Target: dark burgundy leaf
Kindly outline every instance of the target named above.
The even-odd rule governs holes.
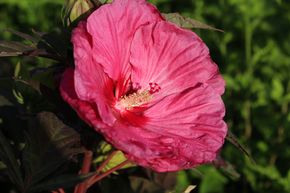
[[[33,43],[36,43],[40,40],[36,37],[34,37],[28,34],[21,32],[11,29],[6,29],[6,31],[7,31],[24,39],[29,41]]]
[[[9,142],[2,133],[1,129],[0,131],[0,160],[6,165],[9,176],[12,182],[20,189],[22,189],[23,185],[23,181],[22,174],[20,168],[19,162],[17,160],[12,147],[11,146]]]
[[[59,188],[67,188],[72,187],[77,184],[82,182],[94,174],[92,173],[88,173],[90,174],[81,175],[77,175],[73,174],[69,175],[62,175],[55,178],[53,178],[43,183],[41,183],[37,185],[30,189],[30,193],[34,192],[49,191],[55,190]]]
[[[73,129],[68,127],[61,122],[53,113],[45,112],[37,114],[36,121],[32,119],[30,128],[26,136],[27,140],[27,144],[24,150],[23,155],[23,161],[25,172],[26,185],[30,187],[31,186],[36,184],[42,180],[46,177],[54,172],[63,164],[73,156],[79,153],[83,152],[83,150],[80,146],[80,139],[78,134]]]

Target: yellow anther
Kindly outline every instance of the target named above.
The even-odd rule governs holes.
[[[152,98],[152,96],[148,90],[144,91],[131,94],[127,96],[123,96],[119,102],[118,101],[118,106],[120,106],[128,110],[133,109],[131,108],[137,107],[149,102]]]

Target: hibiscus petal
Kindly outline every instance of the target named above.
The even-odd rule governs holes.
[[[223,144],[227,131],[227,126],[223,119],[225,112],[225,108],[221,98],[212,87],[206,84],[200,84],[195,87],[187,89],[180,93],[171,95],[164,98],[145,111],[144,114],[148,121],[144,127],[148,130],[161,136],[167,136],[174,139],[174,143],[168,145],[174,148],[173,157],[179,157],[175,159],[164,158],[163,161],[167,163],[168,167],[178,168],[178,164],[181,164],[179,158],[182,158],[184,166],[179,165],[179,167],[189,168],[200,164],[209,162],[214,160],[217,153]],[[159,164],[159,159],[155,161]],[[161,166],[159,165],[156,169]]]
[[[215,88],[216,92],[222,94],[224,90],[224,81],[219,74],[217,65],[210,58],[208,49],[202,41],[194,32],[182,29],[174,25],[167,22],[162,21],[154,24],[147,25],[139,28],[135,34],[132,43],[130,61],[132,65],[132,73],[131,77],[133,82],[140,85],[144,89],[148,89],[148,83],[157,83],[161,88],[160,97],[164,97],[173,93],[177,93],[195,85],[199,83],[212,83],[211,86]]]
[[[89,16],[87,23],[88,32],[93,36],[93,51],[96,62],[100,63],[103,67],[105,72],[114,80],[119,80],[123,78],[125,82],[129,76],[131,71],[129,63],[129,51],[133,35],[138,28],[143,25],[163,19],[162,18],[156,8],[149,4],[144,0],[115,0],[113,3],[104,5],[102,6]]]
[[[75,69],[74,77],[75,81],[75,90],[79,98],[82,100],[97,104],[100,115],[104,122],[111,125],[116,120],[112,113],[109,106],[113,101],[113,84],[111,80],[104,72],[102,66],[93,60],[93,53],[91,45],[91,37],[86,30],[86,22],[81,22],[78,27],[73,30],[72,39],[74,51]]]
[[[74,89],[74,70],[73,68],[69,68],[63,73],[60,85],[60,92],[63,98],[67,103],[71,105],[71,106],[78,114],[81,118],[89,124],[89,125],[94,126],[97,128],[103,128],[107,127],[101,120],[97,110],[96,109],[93,104],[90,103],[79,99]]]
[[[163,134],[180,136],[184,138],[193,139],[197,139],[205,135],[218,142],[212,146],[221,146],[227,131],[226,125],[223,120],[225,109],[223,102],[219,94],[217,94],[213,88],[205,83],[206,84],[200,84],[187,89],[182,92],[167,96],[154,104],[144,112],[144,115],[148,120],[145,127],[153,132]],[[206,145],[210,146],[211,144]]]
[[[108,78],[106,78],[105,74],[102,69],[102,68],[98,63],[94,63],[92,56],[91,38],[90,34],[87,33],[86,28],[86,22],[81,22],[73,31],[72,36],[72,40],[74,51],[74,57],[76,69],[74,75],[76,80],[75,83],[76,91],[79,97],[84,100],[92,101],[100,97],[100,91],[104,85]]]
[[[164,98],[147,109],[143,115],[147,121],[141,126],[137,126],[118,120],[112,128],[102,131],[107,140],[117,148],[125,152],[128,158],[145,167],[148,167],[160,172],[173,171],[195,167],[195,166],[213,161],[224,142],[227,131],[227,127],[224,121],[222,120],[225,113],[224,105],[219,94],[210,86],[205,83],[187,89],[180,93],[173,94]]]

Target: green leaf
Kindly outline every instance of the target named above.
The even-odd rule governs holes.
[[[90,174],[80,175],[62,175],[55,178],[53,178],[43,183],[41,183],[37,185],[30,189],[30,193],[34,192],[49,191],[55,190],[59,188],[69,188],[74,186],[77,184],[82,182],[92,176],[95,173],[88,173]]]
[[[19,104],[24,104],[24,98],[22,94],[14,89],[13,88],[12,92],[15,98]]]
[[[215,31],[224,32],[224,31],[210,26],[194,19],[186,17],[181,16],[179,13],[162,13],[162,15],[166,20],[171,22],[183,28],[187,28],[192,29],[190,28],[201,29],[213,30]]]
[[[118,151],[117,152],[108,163],[104,168],[103,171],[104,172],[120,164],[126,160],[127,160],[127,159],[123,153],[124,152]],[[136,166],[135,164],[129,163],[125,165],[121,168],[123,169],[132,167]]]
[[[54,172],[63,164],[68,160],[72,158],[72,156],[77,154],[83,152],[83,150],[80,146],[80,139],[78,134],[72,129],[63,124],[53,113],[46,112],[42,112],[37,115],[36,120],[38,121],[33,121],[28,132],[26,136],[27,144],[23,152],[23,162],[25,173],[26,186],[30,187],[31,186],[37,183]]]
[[[278,102],[281,101],[282,101],[282,97],[284,92],[284,88],[282,83],[281,80],[277,79],[279,78],[275,78],[273,79],[272,80],[272,85],[271,94],[270,92],[272,99],[273,99]]]
[[[26,80],[30,80],[31,77],[30,72],[28,69],[29,67],[25,65],[24,65],[19,61],[18,61],[15,67],[14,72],[14,80],[21,80],[19,81],[23,80],[22,81]]]
[[[15,156],[12,148],[9,142],[2,133],[1,129],[0,132],[0,158],[7,168],[8,174],[12,182],[20,189],[22,189],[23,185],[23,181],[22,174],[20,169],[20,165]]]
[[[20,73],[21,68],[21,64],[19,61],[16,65],[14,72],[14,77],[18,77]]]
[[[108,0],[99,0],[100,3],[105,4],[107,1]]]
[[[17,99],[18,103],[22,104],[26,103],[26,104],[30,103],[32,105],[39,105],[42,100],[44,100],[41,95],[39,88],[39,82],[35,81],[28,81],[18,78],[13,78],[13,85],[12,92],[15,98]]]
[[[90,13],[94,7],[94,4],[90,1],[76,0],[72,0],[73,3],[70,9],[69,16],[69,21],[72,22],[73,22],[83,15]]]
[[[189,180],[185,171],[179,171],[177,177],[177,184],[175,188],[175,192],[177,193],[181,192],[189,186],[191,182]]]
[[[228,179],[223,176],[218,170],[212,167],[209,167],[204,171],[204,175],[201,183],[199,192],[202,193],[215,193],[224,192],[224,188],[226,183],[227,183]]]

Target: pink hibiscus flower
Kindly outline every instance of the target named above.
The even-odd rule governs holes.
[[[60,87],[61,94],[64,100],[72,106],[80,117],[102,134],[108,142],[124,152],[127,158],[143,166],[160,172],[181,170],[213,161],[222,145],[227,132],[227,126],[223,120],[225,109],[221,96],[224,91],[224,81],[218,71],[218,67],[210,58],[208,49],[199,37],[191,31],[182,29],[171,23],[165,21],[155,7],[143,0],[116,0],[112,3],[102,6],[90,15],[87,20],[79,23],[78,27],[73,30],[72,39],[74,51],[75,69],[67,69],[63,75]]]

